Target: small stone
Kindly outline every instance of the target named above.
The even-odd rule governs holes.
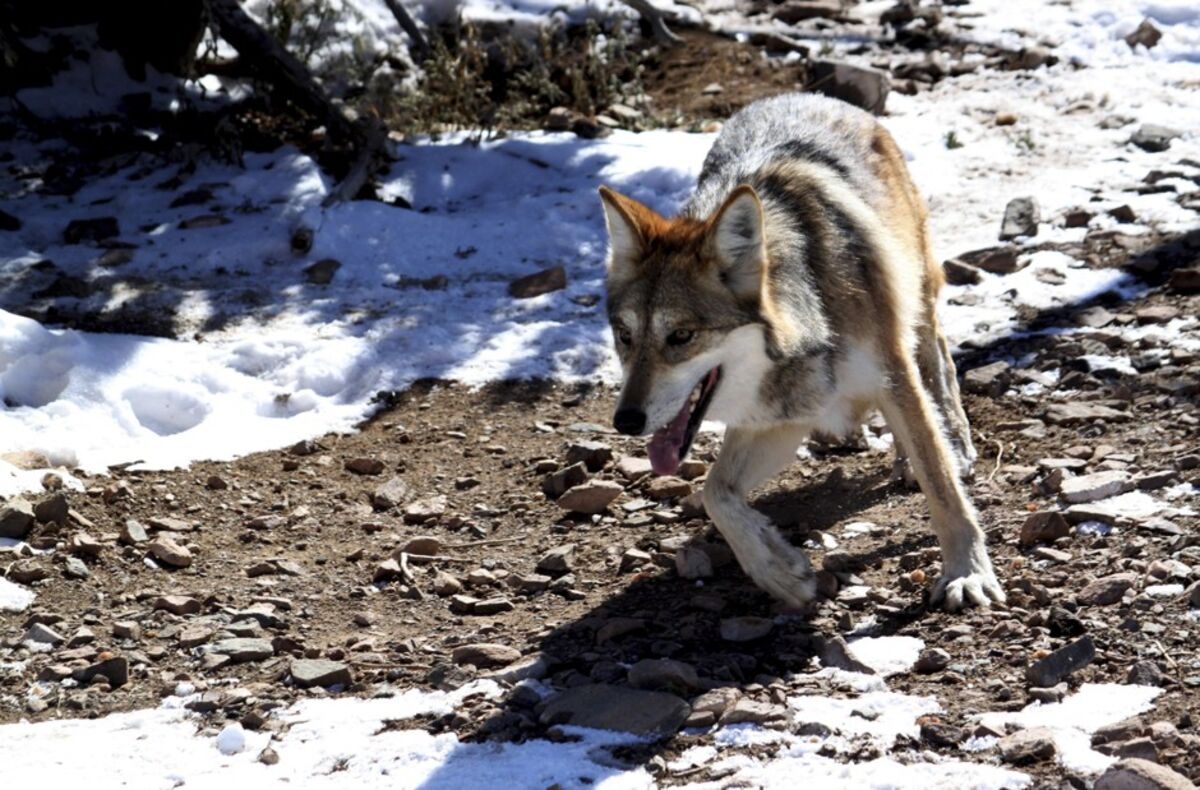
[[[360,475],[371,476],[382,474],[386,467],[383,461],[378,459],[363,457],[346,460],[344,467],[347,471]]]
[[[113,624],[112,633],[114,639],[121,639],[140,640],[142,636],[142,629],[140,624],[135,621],[117,621]]]
[[[179,519],[167,517],[153,517],[148,519],[148,523],[151,528],[157,530],[177,533],[186,532],[190,532],[194,530],[194,525],[190,522]]]
[[[725,725],[744,723],[763,724],[768,722],[785,720],[788,716],[787,709],[781,705],[777,705],[745,698],[741,698],[720,717],[720,724]]]
[[[259,754],[257,758],[258,762],[270,766],[278,764],[280,758],[276,750],[269,746],[263,749]]]
[[[1045,704],[1060,703],[1065,697],[1068,690],[1068,686],[1066,682],[1061,682],[1049,688],[1035,687],[1028,689],[1029,697],[1033,700]]]
[[[148,554],[160,562],[175,568],[182,568],[189,567],[192,563],[193,559],[190,551],[167,535],[163,534],[158,536],[146,546]]]
[[[1121,223],[1130,223],[1135,222],[1137,218],[1136,214],[1128,204],[1124,204],[1108,210],[1107,214]]]
[[[33,511],[36,521],[40,523],[50,523],[64,526],[68,523],[69,511],[69,505],[66,495],[60,492],[51,495],[42,499],[34,506]],[[0,515],[1,524],[4,516]]]
[[[116,217],[99,217],[98,218],[78,219],[70,221],[64,231],[64,242],[69,245],[78,244],[85,241],[96,242],[105,240],[119,235],[119,225]]]
[[[133,519],[128,519],[123,523],[121,534],[121,541],[129,545],[134,545],[145,542],[149,539],[146,529],[141,523]]]
[[[70,556],[65,558],[64,563],[64,574],[67,578],[78,579],[80,580],[89,578],[91,574],[86,565],[78,557]]]
[[[502,597],[492,598],[476,602],[472,610],[474,614],[484,616],[498,614],[511,611],[515,608],[511,601]]]
[[[930,674],[942,671],[951,663],[953,657],[946,651],[939,648],[925,648],[919,655],[914,665],[914,671],[923,674]]]
[[[1170,305],[1163,305],[1159,304],[1140,308],[1134,311],[1135,317],[1140,324],[1166,324],[1179,317],[1181,313],[1179,309]]]
[[[24,637],[25,641],[55,646],[60,644],[64,641],[63,637],[47,625],[43,623],[33,623],[27,630]]]
[[[462,583],[456,578],[450,574],[444,571],[439,571],[435,576],[432,587],[433,591],[438,595],[444,597],[454,595],[460,592],[463,588]]]
[[[824,60],[810,61],[808,74],[810,90],[837,98],[878,115],[884,112],[887,97],[891,88],[890,76],[886,71],[852,65],[844,62]]]
[[[568,490],[585,482],[587,478],[586,466],[581,462],[579,462],[550,473],[542,481],[542,491],[548,499],[557,500]]]
[[[1056,540],[1070,536],[1070,526],[1061,513],[1049,511],[1039,511],[1029,515],[1022,526],[1019,538],[1019,544],[1023,549],[1042,543],[1052,543]]]
[[[1174,292],[1187,294],[1200,293],[1200,268],[1193,267],[1191,268],[1183,268],[1172,270],[1168,283],[1168,288]]]
[[[535,569],[540,573],[556,577],[571,571],[575,544],[564,544],[548,550],[538,561]]]
[[[567,285],[567,279],[564,267],[560,266],[554,266],[509,282],[508,292],[514,299],[526,299],[565,289]]]
[[[645,627],[645,622],[642,618],[612,617],[596,631],[595,638],[596,645],[602,645],[627,634],[642,631]]]
[[[404,522],[410,524],[422,524],[439,519],[445,514],[448,506],[448,501],[446,495],[435,495],[412,503],[404,508]]]
[[[947,283],[951,285],[972,285],[980,283],[983,279],[980,270],[974,266],[958,259],[949,259],[943,262],[943,269]]]
[[[1053,758],[1057,752],[1052,730],[1043,726],[1018,731],[999,740],[999,748],[1002,761],[1016,765],[1021,765],[1044,761]]]
[[[194,229],[204,229],[218,227],[228,224],[231,222],[228,218],[219,214],[203,214],[184,219],[180,222],[178,227],[185,230]]]
[[[1109,498],[1132,490],[1135,484],[1126,471],[1108,470],[1063,480],[1060,493],[1064,501],[1070,504],[1081,504]]]
[[[492,643],[478,643],[465,645],[455,648],[452,653],[452,660],[457,665],[469,664],[481,669],[485,669],[508,666],[521,658],[520,651],[509,646]]]
[[[102,676],[108,680],[108,685],[113,688],[121,687],[128,682],[128,660],[124,657],[113,657],[83,668],[77,669],[72,672],[72,678],[79,683],[85,685],[90,683],[98,676]]]
[[[228,656],[232,662],[237,663],[255,662],[264,660],[274,655],[274,650],[270,641],[260,638],[237,637],[215,641],[208,648],[210,652]]]
[[[1040,214],[1037,202],[1033,197],[1023,197],[1010,200],[1006,207],[999,237],[1003,242],[1021,237],[1037,236],[1040,219]]]
[[[68,550],[72,553],[81,557],[96,558],[100,555],[103,549],[103,544],[94,537],[86,533],[82,532],[72,536],[68,542]]]
[[[646,488],[646,495],[651,499],[657,500],[676,499],[688,496],[692,491],[691,486],[688,482],[678,477],[670,476],[655,477]]]
[[[677,550],[674,557],[675,566],[679,576],[684,579],[697,579],[710,578],[713,574],[713,565],[709,554],[699,547],[688,543]]]
[[[701,95],[706,96],[713,96],[718,95],[724,92],[724,88],[720,83],[712,82],[704,86],[701,90]]]
[[[1108,606],[1119,602],[1123,597],[1125,592],[1134,586],[1137,581],[1137,574],[1132,572],[1123,572],[1099,578],[1086,585],[1076,598],[1081,605],[1096,606]]]
[[[411,555],[424,556],[435,556],[441,553],[442,547],[441,540],[437,537],[425,535],[413,536],[406,542],[400,551]]]
[[[201,603],[197,598],[181,595],[169,595],[156,598],[151,606],[155,610],[162,610],[179,616],[198,614],[201,610]]]
[[[919,733],[921,740],[928,743],[936,748],[950,749],[957,748],[968,736],[967,732],[962,728],[936,721],[921,721]]]
[[[1114,763],[1098,778],[1093,786],[1094,790],[1195,790],[1195,785],[1186,777],[1170,768],[1143,759],[1127,758]]]
[[[679,693],[694,692],[702,687],[696,669],[691,665],[684,662],[666,658],[658,659],[643,659],[634,664],[628,671],[627,681],[633,688],[653,690],[664,690]]]
[[[622,555],[619,570],[622,573],[628,573],[638,568],[651,561],[652,557],[649,553],[636,548],[632,548],[625,551]]]
[[[1130,668],[1125,682],[1130,685],[1163,686],[1166,677],[1155,662],[1148,660],[1143,660],[1134,663]]]
[[[1148,152],[1161,152],[1169,150],[1172,140],[1181,136],[1181,132],[1164,126],[1153,124],[1144,124],[1135,131],[1130,140],[1134,145]]]
[[[663,692],[639,690],[603,684],[578,686],[559,693],[547,702],[540,715],[541,722],[546,725],[563,724],[659,737],[674,734],[690,714],[690,706],[681,698]]]
[[[752,641],[766,637],[773,630],[774,624],[772,620],[764,618],[751,616],[738,617],[722,619],[720,623],[720,635],[725,641],[736,642],[745,642]]]
[[[1152,48],[1161,40],[1163,33],[1148,19],[1143,19],[1136,29],[1124,37],[1125,42],[1133,49],[1140,45],[1148,49]]]
[[[377,488],[371,495],[371,503],[374,509],[381,511],[389,510],[400,505],[407,498],[409,490],[408,485],[399,475],[391,478]]]
[[[326,258],[317,261],[303,269],[307,282],[314,285],[328,285],[333,279],[337,271],[341,268],[342,264],[337,260],[330,258]]]
[[[1131,419],[1129,414],[1103,405],[1087,402],[1070,401],[1062,403],[1054,403],[1045,410],[1045,419],[1052,424],[1068,426],[1100,420],[1113,423],[1126,422]]]
[[[372,575],[372,583],[380,584],[399,579],[407,579],[398,560],[390,558],[380,562],[376,565]]]
[[[990,273],[1003,275],[1015,273],[1028,266],[1028,259],[1024,259],[1018,256],[1016,249],[1008,246],[978,249],[959,255],[958,259],[969,265],[976,267]]]
[[[293,682],[298,688],[305,689],[317,686],[325,688],[336,685],[347,686],[352,683],[352,674],[349,666],[341,662],[324,659],[296,659],[290,663],[290,672]]]
[[[868,675],[875,675],[876,671],[853,656],[844,638],[840,636],[834,636],[828,638],[818,637],[817,651],[819,660],[823,666]]]
[[[963,383],[968,392],[987,395],[994,397],[1002,395],[1008,384],[1009,363],[1001,360],[968,371],[963,374]]]
[[[587,514],[594,514],[602,512],[618,497],[623,493],[623,487],[614,482],[601,480],[595,480],[571,487],[557,500],[556,504],[565,511]]]
[[[652,467],[650,462],[647,458],[643,458],[631,456],[624,456],[617,462],[616,470],[626,481],[633,482],[652,473]]]
[[[1043,688],[1052,687],[1065,680],[1073,673],[1091,663],[1096,655],[1095,646],[1090,634],[1085,636],[1053,652],[1030,665],[1025,672],[1026,679],[1030,686]]]
[[[583,463],[587,470],[593,472],[599,472],[613,459],[613,450],[608,444],[592,441],[578,441],[573,443],[567,448],[566,461],[568,465]]]
[[[21,540],[27,536],[35,520],[34,508],[26,499],[15,497],[0,507],[0,538],[5,538]]]

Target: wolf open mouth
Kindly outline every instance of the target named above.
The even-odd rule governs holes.
[[[688,452],[719,382],[720,367],[711,370],[694,388],[676,416],[665,426],[654,433],[648,443],[648,454],[654,472],[659,475],[670,475],[675,473]]]

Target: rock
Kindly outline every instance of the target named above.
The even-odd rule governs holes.
[[[556,577],[569,572],[572,568],[573,553],[577,545],[572,543],[558,546],[547,551],[538,561],[536,568],[537,572]]]
[[[149,555],[153,557],[161,563],[177,568],[189,567],[192,563],[192,556],[189,550],[167,535],[162,533],[149,543],[146,548]]]
[[[1063,223],[1065,228],[1087,228],[1091,220],[1095,216],[1094,212],[1084,209],[1072,209],[1065,214]]]
[[[422,524],[439,519],[446,513],[448,502],[446,495],[435,495],[412,503],[405,507],[403,517],[406,524]]]
[[[40,523],[49,523],[64,526],[68,523],[69,509],[69,503],[64,493],[56,493],[40,500],[34,506],[33,511],[36,521]],[[0,515],[1,524],[4,516]]]
[[[33,507],[27,500],[15,496],[0,507],[0,538],[5,538],[21,540],[27,536],[35,520],[35,515]]]
[[[435,556],[441,553],[442,547],[441,540],[437,537],[425,535],[419,535],[408,539],[400,550],[402,552],[410,555],[423,556]],[[398,557],[398,552],[394,556]]]
[[[1114,763],[1098,778],[1093,786],[1094,790],[1195,790],[1195,785],[1183,775],[1167,767],[1143,759],[1127,758]]]
[[[1081,605],[1104,606],[1115,604],[1123,598],[1125,592],[1134,586],[1137,581],[1137,574],[1132,572],[1122,572],[1099,578],[1086,585],[1076,598]]]
[[[938,648],[925,648],[919,655],[913,670],[921,674],[930,674],[938,672],[946,668],[952,661],[951,655],[945,650]]]
[[[565,131],[569,129],[576,114],[570,108],[559,106],[551,108],[547,115],[544,125],[546,130],[551,131]]]
[[[639,690],[603,684],[578,686],[559,693],[547,701],[540,714],[540,721],[545,725],[563,724],[632,733],[639,735],[662,737],[670,735],[678,730],[690,713],[690,706],[681,698],[664,692]]]
[[[1131,223],[1135,222],[1137,218],[1136,214],[1128,204],[1124,204],[1108,210],[1107,214],[1121,223]]]
[[[209,646],[210,652],[228,656],[233,663],[240,663],[261,661],[274,656],[274,650],[270,641],[262,638],[239,637],[218,640]]]
[[[1002,761],[1016,765],[1023,765],[1048,760],[1054,757],[1057,753],[1052,730],[1044,727],[1036,727],[1019,731],[1001,739],[998,745]]]
[[[1173,139],[1180,137],[1182,133],[1176,130],[1156,124],[1144,124],[1135,131],[1129,141],[1146,152],[1162,152],[1169,149]]]
[[[140,640],[142,636],[142,628],[140,624],[135,621],[124,620],[114,622],[112,629],[112,635],[114,639],[119,639]]]
[[[96,242],[105,240],[119,235],[119,225],[116,217],[98,217],[97,218],[79,219],[70,221],[64,231],[64,242],[69,245],[84,242]]]
[[[1153,305],[1137,309],[1134,313],[1139,324],[1166,324],[1180,316],[1180,309],[1169,305]]]
[[[546,677],[557,660],[548,654],[541,652],[523,656],[507,666],[487,674],[488,677],[502,683],[515,684],[527,679],[536,680]]]
[[[337,685],[347,686],[353,682],[352,674],[349,666],[341,662],[324,659],[298,659],[292,661],[290,665],[290,674],[294,683],[298,688],[305,689],[317,686],[326,688]]]
[[[678,499],[688,496],[692,491],[690,484],[681,478],[672,476],[663,476],[654,478],[646,488],[646,496],[654,500]]]
[[[180,221],[178,227],[185,230],[196,229],[204,229],[218,227],[228,224],[232,221],[220,214],[202,214],[196,216],[190,217]]]
[[[565,289],[567,285],[567,279],[564,267],[560,266],[554,266],[509,282],[508,291],[513,298],[520,299],[530,298]]]
[[[652,557],[649,553],[635,548],[629,548],[622,555],[619,568],[619,572],[624,573],[628,573],[651,561]]]
[[[399,476],[394,476],[378,487],[371,495],[371,503],[374,509],[381,511],[389,510],[402,504],[408,496],[409,488],[407,483]]]
[[[589,472],[600,472],[613,458],[613,451],[609,445],[593,441],[578,441],[571,443],[567,450],[566,459],[568,465],[582,463]]]
[[[1043,688],[1052,687],[1065,680],[1073,673],[1091,663],[1096,655],[1095,646],[1090,634],[1085,636],[1053,652],[1030,665],[1026,670],[1025,677],[1030,686]]]
[[[782,4],[775,7],[771,12],[772,17],[788,25],[805,20],[817,18],[832,19],[843,15],[843,7],[840,0],[786,0]]]
[[[922,740],[937,748],[953,749],[967,739],[968,733],[962,728],[936,721],[921,721],[919,733]]]
[[[963,383],[968,392],[996,397],[1003,394],[1008,385],[1010,364],[1001,360],[967,371],[963,375]]]
[[[977,249],[960,255],[958,259],[969,265],[976,267],[990,273],[1003,275],[1015,273],[1026,267],[1029,261],[1019,257],[1016,249],[1008,246]]]
[[[1032,687],[1028,689],[1029,696],[1032,700],[1046,704],[1056,703],[1060,702],[1065,698],[1068,691],[1068,686],[1066,682],[1061,682],[1051,687]]]
[[[822,666],[869,675],[877,674],[875,670],[860,661],[851,654],[849,647],[844,638],[840,636],[835,636],[827,638],[818,637],[817,654]]]
[[[148,524],[152,529],[171,532],[188,532],[193,531],[194,527],[192,523],[179,519],[167,517],[153,517],[148,519]]]
[[[67,578],[78,579],[86,579],[90,577],[90,572],[86,565],[78,557],[70,556],[64,560],[64,574]]]
[[[130,545],[134,545],[145,542],[149,539],[146,529],[141,523],[133,519],[127,519],[122,526],[121,536],[121,541]]]
[[[110,687],[117,688],[125,685],[128,681],[128,660],[124,657],[113,657],[79,669],[74,670],[71,674],[72,678],[77,682],[85,685],[91,683],[96,677],[101,676],[107,679]]]
[[[1162,38],[1162,32],[1148,19],[1143,19],[1136,29],[1124,37],[1125,42],[1132,48],[1136,48],[1139,45],[1149,48],[1153,48]]]
[[[380,584],[399,579],[403,579],[407,580],[404,572],[398,560],[393,558],[389,558],[378,563],[375,567],[372,576],[372,583]]]
[[[686,579],[697,579],[708,578],[713,575],[713,566],[710,556],[702,548],[688,543],[677,550],[674,557],[675,566],[679,577]]]
[[[811,61],[808,76],[808,88],[812,91],[837,98],[878,115],[883,113],[891,85],[888,73],[877,69],[855,66],[848,63],[824,60]]]
[[[596,645],[602,645],[627,634],[643,630],[646,622],[641,618],[619,617],[613,617],[597,629],[595,636]]]
[[[341,268],[342,264],[337,260],[330,258],[326,258],[317,261],[307,267],[303,270],[308,283],[315,285],[328,285],[333,279],[337,271]]]
[[[278,764],[280,758],[276,750],[269,746],[267,746],[258,754],[257,761],[265,765],[270,766]]]
[[[722,639],[732,642],[745,642],[752,641],[766,637],[773,629],[774,624],[772,620],[753,616],[738,617],[722,619],[720,623],[720,634]]]
[[[512,611],[515,607],[508,599],[501,597],[497,597],[478,601],[473,606],[472,613],[477,615],[486,616]]]
[[[1068,426],[1100,420],[1112,423],[1126,422],[1131,419],[1129,414],[1104,405],[1087,402],[1070,401],[1062,403],[1055,403],[1047,408],[1044,415],[1046,420],[1052,424]]]
[[[444,597],[454,595],[461,592],[463,588],[462,583],[452,575],[444,571],[439,571],[435,576],[432,587],[433,591],[438,595]]]
[[[60,644],[64,641],[64,637],[59,634],[47,625],[39,622],[34,622],[27,630],[24,636],[25,641],[55,646]]]
[[[179,616],[198,614],[201,610],[201,602],[195,598],[182,595],[169,595],[156,598],[151,606],[155,610],[162,610]]]
[[[741,698],[720,717],[720,724],[727,725],[741,723],[750,723],[761,724],[773,721],[780,721],[788,717],[787,709],[782,706],[745,698]]]
[[[81,532],[71,536],[67,545],[68,549],[71,553],[82,557],[93,558],[98,558],[103,549],[103,545],[99,540],[85,532]]]
[[[1070,525],[1060,512],[1042,511],[1029,514],[1022,526],[1019,538],[1019,544],[1023,549],[1042,543],[1052,543],[1056,540],[1070,536]]]
[[[452,660],[457,665],[469,664],[481,669],[486,669],[506,666],[513,663],[521,658],[520,651],[509,646],[492,643],[477,643],[456,647],[452,652]]]
[[[1066,479],[1062,481],[1060,496],[1069,504],[1082,504],[1109,498],[1129,491],[1134,488],[1134,483],[1127,471],[1109,470]]]
[[[1000,240],[1006,241],[1022,237],[1037,236],[1040,219],[1040,214],[1037,202],[1033,197],[1022,197],[1010,200],[1005,209],[1001,230],[999,236]]]
[[[355,474],[370,476],[382,474],[386,467],[383,461],[372,458],[360,457],[347,460],[343,466],[346,470]]]
[[[691,665],[684,662],[666,658],[640,660],[629,669],[627,679],[628,684],[636,689],[666,690],[678,693],[694,692],[702,688],[696,669]]]
[[[983,281],[979,268],[958,259],[949,259],[943,262],[943,269],[947,283],[951,285],[973,285]]]
[[[585,464],[580,462],[550,473],[543,479],[541,487],[543,492],[548,499],[555,500],[559,499],[566,491],[587,481],[588,477]]]
[[[1163,686],[1166,677],[1156,663],[1150,660],[1143,660],[1134,663],[1130,668],[1125,682],[1130,685]]]
[[[593,514],[602,512],[618,497],[623,493],[623,487],[616,483],[602,480],[594,480],[574,486],[566,491],[555,503],[565,511]]]
[[[633,482],[652,473],[652,467],[649,459],[630,456],[624,456],[617,462],[616,470],[626,481]]]
[[[1175,292],[1189,294],[1196,293],[1200,293],[1200,268],[1183,268],[1172,271],[1168,283],[1168,288]]]

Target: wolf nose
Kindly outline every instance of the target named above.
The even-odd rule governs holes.
[[[615,415],[613,423],[615,428],[621,433],[627,435],[639,435],[643,432],[646,421],[646,416],[644,412],[639,409],[633,408],[624,408],[618,410]]]

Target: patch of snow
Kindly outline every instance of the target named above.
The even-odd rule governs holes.
[[[875,670],[879,675],[886,677],[911,671],[926,643],[919,638],[907,636],[882,636],[880,637],[862,637],[849,642],[849,652],[858,660]]]
[[[1017,712],[997,712],[981,714],[978,718],[983,725],[1002,731],[1006,725],[1013,724],[1021,728],[1044,727],[1051,729],[1059,752],[1059,760],[1066,769],[1087,774],[1096,774],[1106,769],[1116,759],[1091,749],[1090,735],[1100,728],[1138,714],[1150,709],[1163,690],[1155,687],[1104,683],[1096,684],[1086,683],[1059,703],[1043,704],[1036,702]]]
[[[7,612],[21,612],[28,608],[35,598],[35,594],[25,587],[0,577],[0,611]]]

